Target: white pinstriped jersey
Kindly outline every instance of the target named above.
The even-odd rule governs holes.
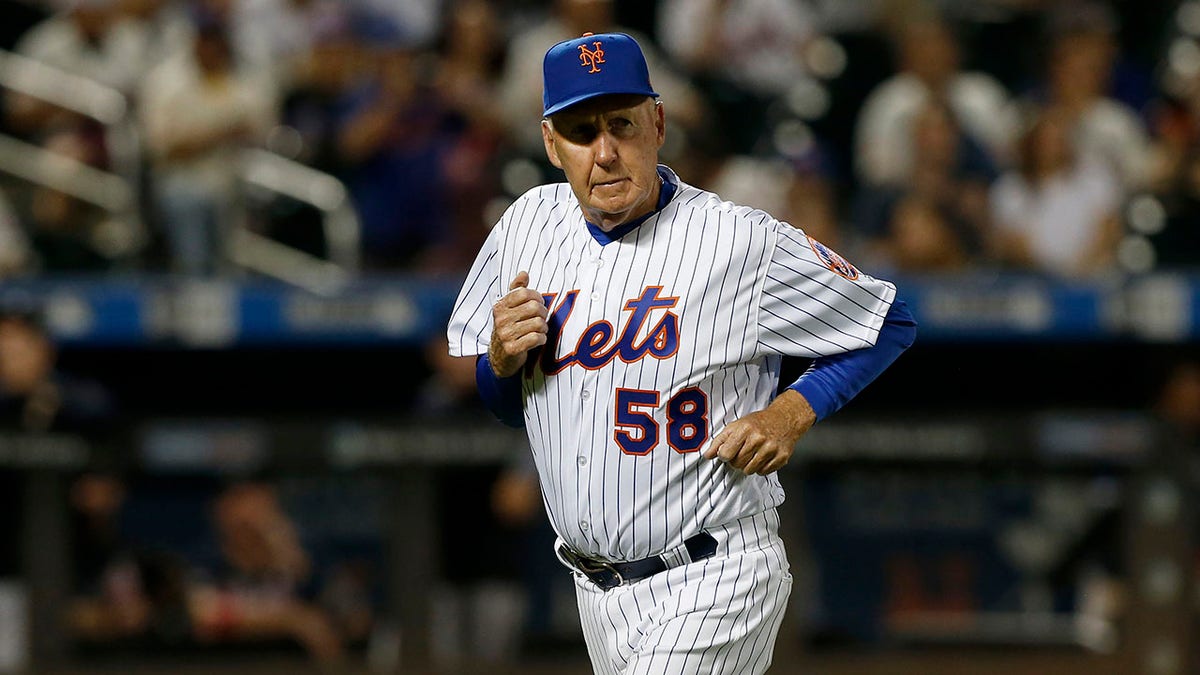
[[[669,169],[660,166],[659,175],[677,187],[669,204],[624,236],[603,244],[587,226],[576,198],[566,183],[534,188],[516,201],[494,227],[467,276],[447,327],[451,354],[459,356],[487,353],[492,329],[492,309],[519,271],[529,271],[529,287],[545,295],[551,314],[550,342],[528,361],[522,379],[524,417],[548,515],[559,537],[582,554],[613,561],[636,560],[675,547],[689,536],[780,505],[784,495],[776,476],[747,476],[721,462],[702,458],[710,440],[729,423],[766,406],[777,392],[781,354],[812,357],[872,346],[895,294],[894,285],[867,276],[795,228],[763,212],[722,201],[715,195],[682,183]]]

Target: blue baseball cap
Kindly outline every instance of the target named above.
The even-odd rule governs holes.
[[[557,43],[546,52],[543,65],[544,85],[544,116],[549,116],[575,104],[603,95],[624,94],[657,97],[650,84],[647,62],[639,45],[631,36],[621,33],[585,34],[581,37]]]

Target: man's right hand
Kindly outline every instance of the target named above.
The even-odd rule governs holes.
[[[493,330],[488,356],[492,369],[499,378],[508,377],[516,373],[526,362],[529,350],[545,344],[549,329],[548,320],[549,312],[540,293],[528,287],[529,275],[526,271],[520,271],[510,284],[509,292],[493,306]]]

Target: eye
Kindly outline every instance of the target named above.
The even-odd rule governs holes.
[[[634,126],[632,121],[627,118],[614,118],[609,121],[609,130],[615,135],[621,135],[630,132]]]
[[[596,137],[599,133],[599,128],[593,123],[585,122],[567,125],[563,135],[568,141],[578,144],[590,144]]]

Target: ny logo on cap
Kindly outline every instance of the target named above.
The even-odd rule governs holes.
[[[601,71],[597,64],[605,63],[603,50],[601,41],[593,41],[593,50],[589,50],[585,44],[579,45],[581,65],[585,67],[590,66],[588,73],[596,73]]]

